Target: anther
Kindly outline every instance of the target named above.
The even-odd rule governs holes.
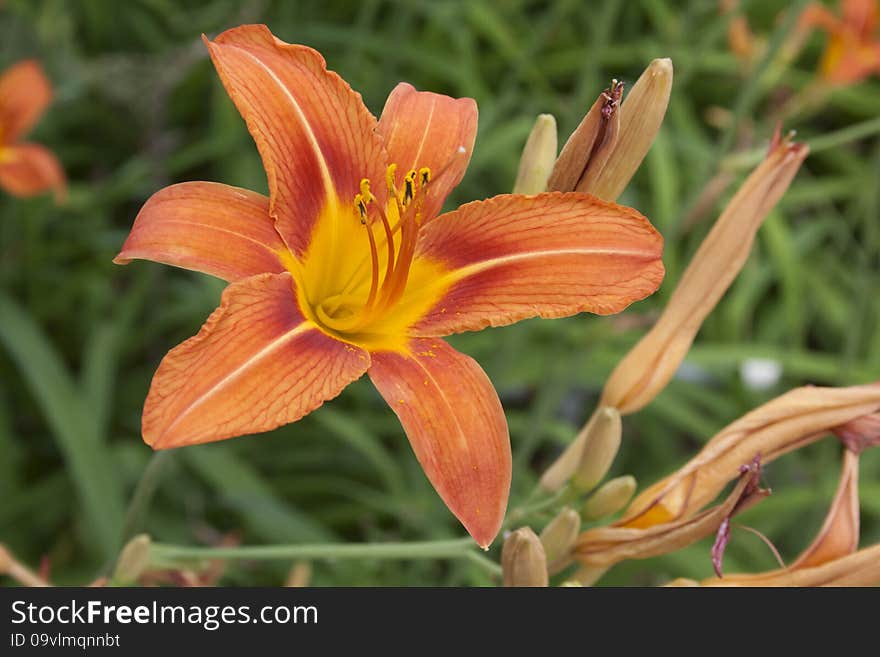
[[[412,201],[415,195],[415,182],[417,174],[415,170],[410,170],[406,175],[404,179],[404,185],[403,204],[405,206]]]
[[[430,168],[426,167],[422,167],[419,171],[420,185],[427,185],[430,180],[431,174]]]
[[[387,188],[391,197],[397,197],[398,192],[397,192],[395,180],[396,180],[396,173],[397,165],[393,163],[388,165],[386,171],[386,182]]]

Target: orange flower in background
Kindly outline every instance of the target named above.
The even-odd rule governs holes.
[[[145,405],[142,426],[145,441],[157,449],[208,442],[271,429],[302,418],[366,372],[400,419],[418,459],[440,496],[482,547],[496,536],[505,512],[511,476],[511,457],[507,425],[497,394],[478,364],[439,338],[453,333],[509,324],[530,317],[562,317],[582,312],[613,313],[652,293],[662,280],[662,238],[639,212],[580,193],[495,196],[438,216],[445,198],[464,176],[477,130],[475,101],[417,91],[403,82],[392,91],[378,122],[342,78],[330,71],[317,51],[277,40],[264,25],[232,28],[206,44],[227,91],[243,116],[262,156],[269,184],[270,197],[216,183],[192,181],[158,191],[142,208],[116,262],[142,258],[213,274],[229,282],[220,305],[197,334],[168,353],[156,372]]]
[[[22,137],[36,124],[53,97],[51,87],[40,66],[36,61],[28,60],[14,65],[0,75],[0,187],[15,196],[26,197],[37,195],[51,189],[55,192],[56,200],[62,200],[66,192],[64,173],[56,157],[46,148],[40,145],[21,141]]]
[[[840,4],[840,16],[835,15],[824,6],[817,3],[810,6],[801,17],[801,27],[816,27],[828,33],[829,39],[820,64],[820,71],[823,78],[832,84],[850,84],[858,82],[874,74],[880,73],[880,8],[876,0],[843,0]]]

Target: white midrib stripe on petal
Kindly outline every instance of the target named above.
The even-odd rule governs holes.
[[[156,441],[156,445],[161,443],[161,437],[168,433],[186,416],[212,396],[235,381],[241,374],[285,345],[294,338],[303,333],[316,327],[310,321],[303,321],[294,328],[273,340],[253,355],[231,372],[218,381],[180,412],[172,423],[167,426]]]
[[[443,277],[449,284],[496,266],[549,256],[580,255],[584,256],[601,255],[615,255],[625,257],[640,257],[646,260],[654,258],[653,252],[636,250],[601,248],[583,248],[581,249],[558,249],[534,251],[487,259],[468,265],[463,266],[452,270]]]
[[[334,189],[333,180],[331,174],[316,137],[300,105],[292,95],[285,85],[265,63],[257,57],[245,49],[239,49],[246,55],[255,61],[272,79],[278,86],[289,101],[300,121],[305,131],[308,140],[317,158],[322,175],[323,181],[328,198],[334,198]]]

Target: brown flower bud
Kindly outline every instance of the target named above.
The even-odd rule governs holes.
[[[640,77],[627,95],[620,110],[619,137],[602,170],[588,191],[605,200],[614,201],[620,196],[635,173],[649,150],[663,121],[671,93],[673,78],[673,67],[670,58],[654,59]]]
[[[618,141],[620,125],[619,106],[623,90],[623,84],[615,80],[608,89],[602,92],[565,144],[554,166],[547,184],[548,191],[569,191],[591,192],[597,181]]]
[[[503,585],[507,587],[545,587],[549,585],[546,555],[541,541],[531,528],[523,527],[509,534],[503,544],[501,561]]]

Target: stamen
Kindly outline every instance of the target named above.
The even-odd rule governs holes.
[[[369,294],[364,306],[363,312],[372,307],[378,290],[378,252],[373,233],[372,227],[368,221],[367,204],[372,199],[372,195],[369,190],[369,180],[363,179],[360,186],[362,192],[355,196],[354,204],[359,215],[360,223],[365,227],[368,237],[370,249],[371,263],[371,282]]]
[[[386,183],[390,198],[391,197],[398,197],[398,192],[396,186],[396,173],[397,165],[393,163],[386,168]]]
[[[417,174],[415,170],[410,170],[406,175],[404,179],[404,189],[402,203],[405,209],[415,196],[416,178]]]

